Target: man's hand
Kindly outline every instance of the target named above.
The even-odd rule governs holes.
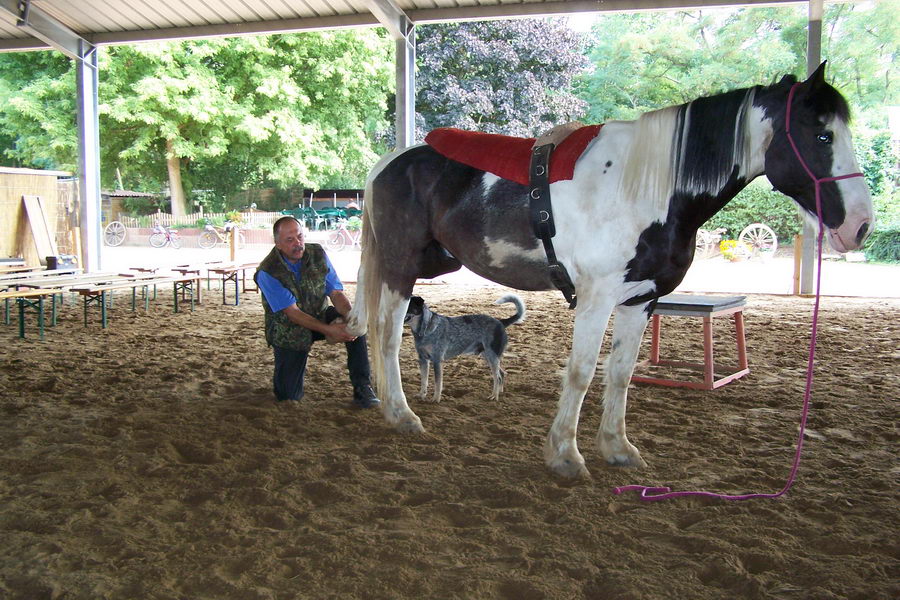
[[[342,318],[337,318],[326,326],[326,331],[323,331],[324,334],[328,343],[350,342],[356,340],[357,336],[352,335],[347,332],[346,325]]]

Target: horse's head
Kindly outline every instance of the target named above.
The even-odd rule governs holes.
[[[819,67],[805,82],[797,83],[793,77],[787,76],[773,88],[782,90],[785,95],[773,94],[766,102],[767,115],[772,117],[773,136],[765,155],[765,173],[775,188],[798,202],[812,219],[816,220],[816,179],[820,180],[821,217],[832,247],[840,253],[859,248],[872,228],[874,219],[871,197],[854,155],[849,125],[849,108],[841,94],[824,80],[824,63]],[[856,174],[848,178],[833,179]]]

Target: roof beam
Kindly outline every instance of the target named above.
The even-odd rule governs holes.
[[[786,4],[806,4],[808,0],[568,0],[484,5],[470,5],[445,8],[419,9],[408,11],[410,18],[417,24],[435,23],[449,21],[512,18],[529,17],[556,16],[578,13],[629,12],[657,10],[685,10],[718,7],[751,6],[757,5],[768,6]]]
[[[377,17],[379,21],[388,31],[395,40],[404,40],[408,37],[413,25],[411,20],[397,4],[392,0],[367,0],[366,5],[373,14]]]
[[[70,58],[82,60],[81,44],[88,42],[70,29],[45,13],[38,7],[31,4],[31,0],[0,0],[0,12],[8,13],[16,18],[16,24],[18,28],[61,52]]]

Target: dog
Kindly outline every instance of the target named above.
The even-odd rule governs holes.
[[[505,373],[501,367],[500,362],[508,342],[506,328],[525,319],[525,306],[520,297],[512,293],[496,300],[495,304],[513,303],[517,309],[515,315],[500,320],[485,314],[468,315],[459,317],[449,317],[438,314],[429,309],[420,296],[411,296],[404,322],[410,325],[418,355],[421,379],[420,399],[427,400],[428,375],[428,363],[433,365],[435,385],[432,402],[439,403],[442,392],[442,362],[464,354],[482,355],[493,375],[493,388],[492,399],[496,401],[502,391]]]

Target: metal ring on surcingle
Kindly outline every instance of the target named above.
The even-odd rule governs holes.
[[[533,188],[530,193],[531,198],[536,200],[540,198],[540,189],[538,188]]]

